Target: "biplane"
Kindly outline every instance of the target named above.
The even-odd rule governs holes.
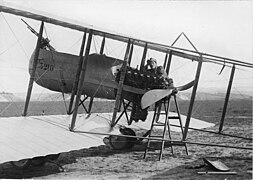
[[[5,157],[1,156],[0,163],[11,161],[16,167],[25,168],[31,163],[35,165],[42,164],[47,160],[52,160],[58,157],[59,153],[81,148],[94,146],[102,143],[100,136],[110,136],[106,139],[116,149],[130,148],[134,145],[132,141],[138,141],[135,139],[159,140],[164,144],[165,141],[182,144],[186,147],[186,143],[192,143],[186,140],[190,124],[193,120],[191,116],[197,90],[202,64],[208,62],[222,64],[226,61],[226,64],[232,66],[230,81],[224,106],[223,116],[219,131],[221,132],[235,69],[236,66],[240,66],[253,68],[253,64],[218,56],[200,52],[196,50],[190,50],[147,41],[100,30],[95,28],[67,22],[18,9],[0,5],[0,13],[8,13],[19,16],[36,20],[42,22],[38,33],[24,21],[30,30],[38,37],[36,47],[29,61],[29,67],[30,79],[24,108],[23,117],[11,119],[5,118],[1,118],[2,128],[9,129],[10,134],[1,136],[1,147],[4,147],[1,152]],[[148,50],[153,50],[165,54],[164,68],[168,74],[173,56],[178,57],[197,62],[198,64],[194,79],[182,86],[176,87],[171,83],[164,85],[163,81],[158,76],[149,74],[145,72],[144,67]],[[158,139],[151,136],[150,131],[154,122],[159,120],[162,107],[164,104],[165,116],[165,122],[167,122],[168,114],[169,102],[171,98],[175,98],[177,91],[181,91],[192,88],[191,98],[187,115],[183,126],[179,116],[182,137],[182,141],[174,141],[170,139],[164,139],[164,136]],[[71,94],[68,112],[69,115],[60,117],[55,116],[45,117],[26,117],[33,86],[34,82],[47,89],[58,92]],[[43,33],[44,23],[49,23],[60,26],[83,32],[83,37],[79,56],[60,52],[50,45],[49,39],[43,37]],[[126,43],[126,49],[124,59],[120,59],[108,56],[104,54],[104,49],[107,38]],[[104,114],[91,113],[93,98],[102,98],[111,100],[115,100],[115,107],[112,115]],[[78,114],[78,109],[83,102],[89,98],[89,106],[86,110],[91,120],[83,129],[77,126],[85,122],[76,121],[85,117]],[[139,68],[135,68],[131,67],[131,63],[133,50],[137,46],[143,48],[143,54],[141,59]],[[98,36],[102,38],[102,41],[99,53],[90,54],[90,50],[93,36]],[[124,128],[128,126],[131,128],[146,127],[148,131],[145,135],[139,137],[130,129],[128,133]],[[139,111],[144,114],[144,118],[136,119],[132,118],[134,112]],[[155,104],[155,110],[153,113],[145,114],[148,107]],[[20,140],[15,139],[22,133],[31,138]],[[16,144],[12,146],[7,144],[6,140],[13,140]],[[100,125],[103,123],[101,119],[104,119],[108,126],[106,129]],[[42,123],[45,123],[57,126],[58,130]],[[36,136],[37,142],[33,141],[30,136]],[[118,145],[116,141],[123,141],[124,139],[125,143]],[[54,132],[57,132],[58,138],[54,139]],[[14,130],[11,128],[10,124],[16,126]],[[20,130],[19,127],[25,124],[27,125]],[[30,144],[23,148],[22,144]],[[64,141],[58,137],[62,135]],[[15,135],[14,131],[20,132]],[[44,127],[43,131],[38,129]],[[123,109],[120,113],[121,105]],[[167,124],[162,124],[166,128]],[[243,147],[241,149],[251,149]],[[88,130],[87,127],[93,127]],[[84,99],[80,98],[84,95]],[[136,122],[139,120],[143,122]]]

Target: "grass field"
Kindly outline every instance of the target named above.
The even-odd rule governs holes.
[[[227,110],[225,123],[235,123],[246,124],[252,126],[252,110],[253,112],[252,104],[252,100],[246,99],[248,100],[231,100],[228,105]],[[224,101],[218,100],[200,100],[196,101],[193,108],[192,117],[207,121],[207,122],[218,123],[221,118],[223,108],[224,104]],[[30,102],[28,111],[28,115],[32,116],[37,115],[41,115],[43,110],[46,115],[51,115],[66,114],[66,107],[68,107],[69,102],[64,103],[59,101],[53,102]],[[24,108],[24,102],[0,102],[0,117],[21,116]],[[94,101],[92,109],[92,112],[112,112],[114,107],[114,101]],[[189,105],[189,101],[178,101],[181,113],[182,114],[187,115]],[[79,113],[85,113],[84,109],[80,105],[79,109]],[[175,107],[172,101],[171,107],[171,111],[175,111]],[[88,105],[88,102],[85,102],[86,106]],[[152,107],[149,109],[152,110]]]

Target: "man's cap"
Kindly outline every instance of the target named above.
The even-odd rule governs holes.
[[[147,60],[147,63],[153,62],[157,63],[157,62],[155,58],[151,58]]]

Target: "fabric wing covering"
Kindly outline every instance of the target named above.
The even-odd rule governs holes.
[[[69,126],[72,116],[66,115],[51,115],[48,116],[13,117],[0,118],[0,142],[1,146],[0,151],[0,163],[11,161],[14,161],[52,154],[57,154],[63,152],[68,152],[72,150],[77,150],[102,145],[104,145],[103,140],[106,135],[91,134],[74,132],[69,131]],[[116,134],[120,134],[119,129],[119,125],[127,126],[127,122],[124,116],[113,130],[110,127],[110,122],[112,117],[112,113],[95,113],[87,117],[87,114],[78,114],[75,131],[80,131],[104,133]],[[149,129],[154,112],[150,112],[145,122],[132,123],[129,127],[133,129]],[[200,128],[205,128],[215,125],[199,120],[193,118],[191,121],[191,127]],[[171,127],[171,131],[180,131],[180,129],[176,127]],[[182,116],[183,124],[185,121],[186,117]],[[173,122],[170,124],[177,124],[177,122]]]

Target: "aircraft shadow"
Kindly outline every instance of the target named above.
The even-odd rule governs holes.
[[[59,157],[55,162],[56,163],[47,162],[45,165],[41,166],[35,166],[31,165],[25,169],[18,169],[14,167],[13,166],[10,162],[0,164],[0,179],[21,179],[26,178],[41,177],[50,175],[62,172],[60,167],[64,167],[64,165],[75,163],[77,162],[77,159],[88,157],[106,157],[117,154],[123,154],[133,152],[140,152],[140,155],[143,155],[145,148],[145,146],[141,145],[137,145],[132,148],[133,149],[123,150],[114,150],[105,145],[102,145],[97,147],[93,147],[86,149],[76,150],[68,152],[62,153]]]

